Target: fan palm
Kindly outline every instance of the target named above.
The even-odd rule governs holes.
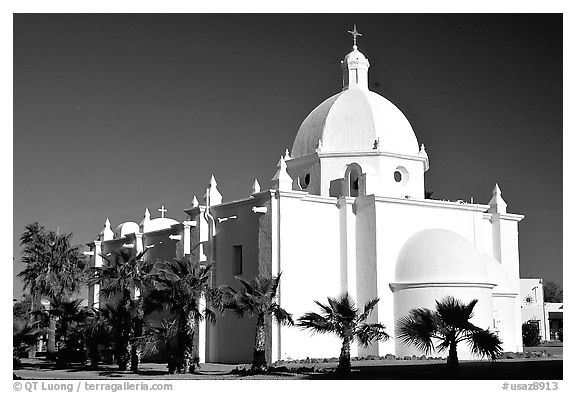
[[[473,310],[478,301],[477,298],[466,304],[451,296],[449,296],[437,302],[434,310],[423,308],[412,309],[407,316],[400,318],[398,322],[398,338],[408,345],[413,345],[421,351],[428,354],[435,350],[442,352],[448,349],[447,364],[452,367],[458,367],[457,345],[461,342],[467,342],[470,347],[472,353],[481,357],[490,357],[493,361],[502,352],[501,341],[497,335],[487,329],[483,329],[472,324],[470,320],[473,316]]]
[[[351,368],[350,355],[350,343],[355,342],[367,348],[374,341],[389,339],[389,335],[385,332],[385,327],[379,323],[367,323],[365,322],[380,299],[374,299],[368,302],[364,307],[362,313],[360,313],[354,302],[347,292],[337,298],[327,298],[329,304],[323,304],[318,301],[314,302],[322,309],[321,314],[310,312],[303,315],[298,321],[298,325],[303,328],[312,330],[315,333],[327,333],[336,334],[342,341],[341,351],[339,357],[338,372],[344,374],[348,374]]]
[[[83,326],[82,330],[87,343],[88,352],[90,360],[90,368],[97,368],[100,358],[99,346],[113,347],[116,355],[127,357],[127,353],[115,349],[122,347],[120,345],[116,345],[116,341],[120,341],[125,340],[123,333],[127,328],[125,314],[124,310],[120,309],[117,304],[112,303],[108,303],[97,309],[92,309],[91,315]]]
[[[42,332],[38,322],[33,322],[29,320],[13,320],[13,363],[16,368],[20,363],[19,359],[29,348],[35,346],[39,336]]]
[[[131,358],[131,370],[135,372],[138,370],[139,358],[139,349],[135,338],[141,335],[141,330],[143,315],[141,297],[136,297],[138,293],[143,294],[147,289],[148,274],[150,273],[151,265],[144,262],[143,257],[146,251],[137,254],[126,249],[114,252],[109,256],[101,255],[106,262],[102,267],[92,267],[89,284],[100,283],[100,293],[105,296],[108,300],[116,303],[117,323],[115,342],[116,360],[120,370],[127,370],[128,358]]]
[[[175,363],[175,347],[174,343],[178,337],[178,319],[161,319],[163,320],[147,322],[144,326],[144,331],[140,340],[143,351],[143,356],[149,356],[160,352],[161,348],[165,348],[169,373],[174,373],[178,365]]]
[[[27,225],[24,232],[20,238],[23,248],[21,261],[26,264],[25,269],[17,275],[24,281],[24,290],[28,289],[34,298],[33,307],[37,306],[41,298],[56,299],[63,299],[78,290],[84,273],[84,259],[79,252],[79,247],[72,244],[72,233],[60,235],[52,231],[47,232],[44,227],[35,223]],[[48,340],[47,351],[49,357],[54,357],[56,348],[55,343],[55,321],[51,320],[48,332]]]
[[[216,321],[216,314],[212,307],[221,308],[221,292],[211,286],[211,274],[214,264],[202,264],[184,256],[184,258],[158,262],[151,276],[156,284],[157,288],[151,291],[146,299],[146,311],[166,309],[175,315],[178,322],[178,351],[175,355],[174,369],[168,370],[172,372],[177,371],[181,373],[194,372],[199,365],[198,335],[196,334],[201,320],[205,319],[212,323]],[[206,302],[205,306],[201,308],[201,300],[203,296]]]
[[[52,321],[56,321],[56,337],[58,342],[57,363],[60,366],[64,366],[70,357],[75,336],[75,327],[87,320],[90,315],[89,310],[81,305],[82,299],[67,300],[52,298],[50,304],[50,308],[46,310],[39,310],[32,313],[45,322]]]
[[[254,351],[253,352],[252,371],[259,372],[267,371],[268,366],[265,352],[266,344],[266,327],[265,322],[267,317],[274,317],[279,324],[292,325],[294,324],[292,316],[277,303],[277,292],[281,274],[275,277],[271,277],[260,275],[255,277],[250,283],[239,277],[235,277],[242,285],[241,291],[237,291],[230,286],[226,286],[227,298],[225,302],[225,308],[233,310],[238,317],[243,317],[245,313],[257,319],[256,326]]]

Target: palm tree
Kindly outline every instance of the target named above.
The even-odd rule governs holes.
[[[125,250],[113,252],[111,256],[101,255],[106,262],[102,267],[92,267],[89,284],[100,284],[100,293],[116,305],[114,309],[117,326],[115,330],[115,343],[116,361],[121,372],[127,369],[128,359],[131,359],[131,371],[137,372],[139,361],[139,349],[135,338],[141,335],[139,329],[142,325],[143,314],[141,297],[137,297],[138,293],[142,294],[148,289],[147,282],[151,266],[143,261],[143,257],[146,251],[134,255],[133,251]]]
[[[253,372],[263,372],[267,371],[268,367],[265,350],[266,346],[266,326],[265,322],[267,317],[274,317],[279,324],[292,325],[294,324],[292,316],[277,303],[277,292],[281,275],[281,273],[274,277],[259,275],[249,282],[239,277],[235,277],[243,286],[241,290],[237,291],[229,286],[226,287],[227,297],[224,307],[233,310],[238,317],[243,317],[245,313],[257,319],[256,325],[255,340],[252,365],[251,368]]]
[[[64,299],[78,290],[81,284],[85,266],[84,259],[79,252],[79,247],[72,244],[72,233],[60,235],[52,231],[47,232],[44,227],[36,223],[26,225],[25,231],[20,238],[23,248],[21,261],[26,264],[25,269],[17,276],[24,280],[24,290],[29,289],[33,299],[33,309],[37,307],[42,298],[55,299]],[[56,348],[55,341],[55,321],[51,320],[48,332],[48,340],[47,351],[49,357],[54,357]]]
[[[117,358],[119,355],[127,357],[127,351],[121,348],[125,343],[125,338],[124,333],[128,328],[126,324],[125,310],[121,309],[118,304],[112,303],[108,303],[97,309],[92,309],[92,313],[83,327],[83,333],[87,343],[88,353],[90,360],[90,367],[96,369],[100,360],[100,354],[99,347],[103,345],[108,348],[113,348]],[[117,341],[122,344],[116,345]]]
[[[212,323],[216,321],[216,312],[210,307],[221,308],[221,292],[211,286],[213,264],[202,264],[192,260],[188,256],[184,258],[158,262],[151,276],[158,287],[150,292],[146,299],[146,311],[161,310],[165,309],[174,314],[178,323],[178,350],[175,356],[175,367],[169,372],[188,373],[193,373],[199,365],[198,335],[196,334],[201,320],[205,319]],[[201,308],[201,300],[202,296],[206,301],[205,308]]]
[[[32,347],[36,345],[39,336],[42,332],[42,328],[39,327],[39,322],[32,322],[29,320],[13,320],[13,366],[16,367],[20,365],[20,357]]]
[[[141,337],[140,341],[143,348],[143,356],[149,356],[154,354],[160,352],[161,348],[165,348],[168,365],[169,374],[175,373],[177,366],[174,354],[175,353],[174,349],[177,345],[175,347],[174,343],[178,337],[178,319],[164,319],[160,321],[152,321],[145,324],[143,336]]]
[[[52,298],[50,304],[50,308],[46,310],[38,310],[33,313],[45,321],[56,321],[56,337],[58,342],[57,361],[57,365],[61,367],[65,366],[72,354],[73,349],[79,349],[74,347],[75,339],[78,339],[77,327],[88,319],[90,313],[87,307],[81,307],[82,299],[67,300]]]
[[[447,365],[451,367],[458,367],[457,345],[461,342],[467,342],[473,354],[483,357],[489,357],[494,361],[502,351],[502,342],[496,334],[486,329],[479,328],[469,321],[473,316],[473,310],[478,301],[477,298],[466,304],[451,296],[449,296],[437,302],[435,310],[423,308],[412,309],[407,316],[402,317],[398,322],[398,338],[408,345],[413,345],[425,354],[429,354],[434,350],[442,352],[448,349]]]
[[[322,309],[321,314],[310,312],[303,315],[298,321],[298,325],[303,328],[312,330],[315,333],[328,333],[335,334],[342,340],[342,344],[337,371],[343,374],[349,374],[351,369],[350,354],[350,344],[355,341],[362,346],[367,347],[375,341],[389,339],[389,335],[385,331],[385,327],[379,323],[365,323],[367,319],[379,300],[377,298],[370,301],[365,305],[362,313],[360,313],[354,302],[347,292],[336,298],[327,298],[329,304],[325,305],[316,300],[315,303]]]

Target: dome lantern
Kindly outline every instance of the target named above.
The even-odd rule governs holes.
[[[356,42],[358,36],[362,36],[362,34],[358,32],[355,24],[353,31],[348,31],[348,33],[352,34],[354,41],[353,50],[345,56],[344,60],[341,61],[341,65],[343,73],[343,90],[354,88],[368,89],[368,75],[369,61],[358,49]]]

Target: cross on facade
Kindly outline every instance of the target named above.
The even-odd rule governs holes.
[[[157,210],[161,212],[161,217],[164,218],[164,215],[166,211],[167,213],[167,208],[166,210],[163,204],[162,207],[159,209]]]
[[[353,31],[348,31],[353,37],[353,45],[355,49],[356,47],[357,37],[360,36],[362,36],[362,34],[357,31],[356,26],[355,24],[354,27]]]

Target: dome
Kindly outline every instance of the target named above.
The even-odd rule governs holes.
[[[475,283],[490,283],[487,270],[480,255],[471,243],[455,232],[442,229],[426,229],[416,233],[409,238],[403,246],[399,253],[396,266],[395,277],[397,283],[419,283],[442,282]]]
[[[173,219],[167,218],[163,217],[165,218],[159,218],[153,219],[146,223],[146,227],[145,232],[149,232],[156,231],[164,229],[167,229],[172,227],[172,225],[179,224],[179,222]]]
[[[135,233],[139,233],[140,232],[140,228],[138,224],[134,222],[126,222],[121,224],[116,228],[115,235],[116,238],[120,238],[124,237],[129,234]]]
[[[510,293],[518,293],[514,289],[512,285],[509,277],[502,265],[502,264],[492,257],[486,254],[481,254],[482,259],[487,270],[489,279],[491,283],[496,284],[496,286],[493,290],[493,293],[509,294]]]
[[[362,52],[358,51],[356,47],[352,51],[347,54],[344,59],[344,62],[349,62],[360,61],[365,62],[368,60],[367,59]]]
[[[375,140],[379,140],[379,147],[381,151],[416,156],[419,151],[419,145],[411,125],[402,112],[392,103],[380,95],[363,88],[346,89],[324,101],[311,112],[302,123],[293,144],[291,155],[295,158],[314,153],[321,138],[323,152],[340,152],[369,151],[373,149]]]

